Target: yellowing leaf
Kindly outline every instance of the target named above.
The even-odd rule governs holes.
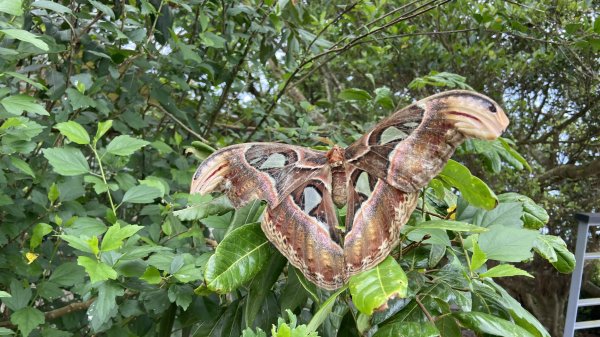
[[[25,259],[26,258],[28,262],[26,263],[30,264],[34,262],[39,256],[39,254],[31,252],[27,252],[25,255]]]

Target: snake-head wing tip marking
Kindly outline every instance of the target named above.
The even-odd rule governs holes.
[[[190,190],[190,194],[199,193],[203,195],[211,192],[214,190],[218,189],[223,182],[230,171],[229,156],[224,153],[215,153],[205,160],[197,169],[193,177]]]
[[[509,121],[505,113],[498,103],[486,96],[475,92],[460,90],[446,92],[432,96],[426,100],[432,99],[433,105],[438,107],[445,115],[447,119],[454,121],[455,128],[464,135],[470,137],[488,140],[493,140],[499,137],[509,124]]]

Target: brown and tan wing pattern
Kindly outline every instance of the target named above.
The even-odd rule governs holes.
[[[315,175],[321,174],[324,169],[328,168],[325,153],[290,145],[271,143],[247,143],[226,147],[212,154],[199,166],[193,177],[191,188],[191,193],[205,194],[214,191],[225,192],[235,207],[240,207],[252,200],[260,199],[266,200],[271,207],[277,206],[281,201],[301,184]]]
[[[347,148],[345,154],[347,162],[351,165],[368,172],[396,188],[406,192],[414,192],[428,183],[443,167],[452,154],[457,145],[463,140],[464,136],[452,128],[452,122],[438,117],[428,109],[425,104],[416,103],[397,112],[380,123],[372,130]]]
[[[344,270],[344,258],[343,251],[340,245],[340,234],[337,228],[337,218],[331,195],[330,172],[324,172],[304,182],[281,202],[277,207],[267,209],[264,215],[262,226],[263,230],[268,238],[289,261],[293,265],[297,268],[312,282],[325,289],[336,289],[342,286],[347,279]]]
[[[376,265],[383,260],[398,243],[400,230],[407,221],[415,207],[419,192],[413,193],[403,192],[389,185],[385,180],[377,178],[366,171],[355,168],[350,168],[348,178],[348,200],[346,220],[347,233],[344,242],[345,269],[347,277],[368,269]]]
[[[345,156],[347,163],[365,171],[385,181],[394,187],[406,192],[413,192],[424,186],[440,172],[459,144],[467,137],[491,140],[497,138],[508,125],[509,121],[504,112],[493,100],[483,95],[471,91],[453,90],[428,97],[395,113],[381,122],[376,127],[346,149]]]

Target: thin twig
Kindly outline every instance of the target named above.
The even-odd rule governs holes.
[[[197,133],[182,122],[172,114],[169,112],[163,107],[161,105],[149,102],[149,105],[157,108],[166,115],[178,124],[189,133],[203,142],[209,144],[208,140],[207,140],[199,134]]]
[[[415,298],[416,303],[419,305],[419,306],[423,312],[427,317],[430,322],[434,323],[434,319],[431,315],[426,308],[419,299],[417,295]]]
[[[325,62],[329,62],[333,58],[338,56],[344,52],[357,45],[359,41],[366,37],[382,31],[399,22],[407,20],[415,17],[429,11],[446,3],[452,0],[445,0],[438,4],[426,8],[422,10],[419,10],[436,2],[438,0],[434,0],[414,9],[410,12],[405,14],[378,28],[358,36],[345,45],[337,48],[331,48],[325,51],[303,61],[292,73],[286,80],[281,88],[274,98],[271,104],[265,111],[265,113],[256,125],[256,129],[251,132],[245,140],[249,141],[270,115],[276,106],[278,101],[287,90],[290,85],[292,79],[307,65],[320,58],[333,53],[336,53]]]

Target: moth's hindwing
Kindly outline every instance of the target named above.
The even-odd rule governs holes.
[[[398,244],[400,229],[407,222],[410,215],[416,206],[416,202],[418,198],[418,193],[409,193],[403,192],[391,186],[387,182],[359,169],[351,169],[348,180],[348,205],[346,219],[346,226],[348,230],[344,242],[344,252],[346,275],[350,276],[371,268],[386,258],[394,247]]]
[[[302,184],[288,196],[276,207],[267,209],[262,223],[262,227],[266,235],[282,254],[312,282],[325,289],[336,289],[342,286],[346,280],[343,250],[339,244],[340,238],[337,227],[337,218],[331,195],[329,172],[324,171],[321,175],[316,176]]]

